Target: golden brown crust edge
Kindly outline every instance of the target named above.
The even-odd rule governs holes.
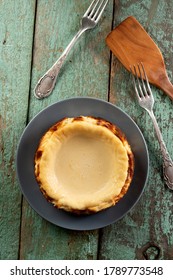
[[[57,208],[60,209],[64,209],[65,211],[80,215],[83,214],[92,214],[111,207],[115,205],[127,192],[130,186],[133,177],[134,171],[134,157],[130,146],[123,132],[115,125],[101,118],[97,118],[90,116],[85,117],[81,116],[77,116],[79,117],[70,118],[74,122],[81,121],[85,121],[86,119],[87,118],[94,122],[96,126],[97,125],[105,127],[108,129],[121,140],[127,152],[128,158],[128,168],[127,177],[124,185],[119,195],[111,199],[109,202],[107,201],[106,205],[101,205],[99,209],[98,210],[98,206],[79,210],[77,209],[73,209],[66,206],[62,205],[56,201],[56,204],[54,200],[54,199],[49,196],[48,195],[42,186],[42,183],[39,174],[40,174],[39,165],[44,149],[44,138],[47,133],[51,134],[50,135],[65,125],[69,118],[64,118],[60,120],[60,121],[56,123],[45,133],[41,139],[36,152],[35,155],[34,161],[35,165],[35,176],[38,183],[40,187],[40,189],[45,198]]]

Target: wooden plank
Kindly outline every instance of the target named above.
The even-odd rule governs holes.
[[[30,66],[32,50],[33,26],[34,22],[35,0],[29,1],[21,0],[15,1],[9,0],[11,1],[0,1],[0,249],[0,259],[17,259],[18,255],[20,231],[21,201],[21,195],[15,173],[15,158],[18,141],[26,122],[30,79]]]
[[[59,100],[77,96],[89,96],[107,99],[109,72],[109,51],[105,44],[105,37],[111,29],[112,15],[112,0],[108,5],[100,22],[95,29],[84,34],[72,51],[67,60],[59,76],[58,81],[53,93],[49,98],[42,100],[37,100],[33,95],[33,90],[36,83],[40,77],[56,60],[78,30],[80,26],[80,19],[89,5],[88,1],[84,1],[72,0],[74,1],[65,0],[49,1],[41,0],[38,1],[34,50],[31,92],[30,107],[29,115],[30,119],[43,108]],[[62,229],[53,225],[39,217],[35,212],[31,210],[30,206],[24,200],[23,208],[20,259],[96,259],[98,247],[98,230],[93,231],[79,232]]]
[[[150,170],[148,182],[146,188],[142,197],[134,209],[129,212],[124,218],[113,225],[109,226],[102,231],[99,258],[102,259],[173,259],[173,238],[172,234],[173,228],[173,217],[172,213],[173,209],[173,198],[172,193],[163,183],[160,151],[159,147],[150,118],[137,104],[130,75],[122,66],[115,57],[112,58],[111,73],[110,101],[121,107],[126,112],[135,120],[143,133],[148,145],[150,158]],[[158,1],[121,1],[121,4],[115,4],[114,26],[118,25],[120,22],[130,15],[135,16],[138,21],[144,26],[161,50],[165,59],[169,77],[172,79],[173,69],[172,62],[172,38],[173,18],[173,8],[170,1],[162,1],[162,3]],[[173,118],[172,103],[166,95],[154,87],[152,87],[155,99],[155,113],[160,127],[163,133],[164,140],[173,159],[172,141],[173,137]]]

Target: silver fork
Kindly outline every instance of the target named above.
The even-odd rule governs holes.
[[[57,77],[64,62],[68,54],[80,36],[87,30],[94,28],[98,22],[109,0],[93,0],[89,7],[82,17],[81,26],[80,30],[77,33],[73,38],[62,54],[59,58],[49,70],[41,77],[36,86],[34,90],[35,97],[39,99],[49,96],[52,92],[54,88],[56,83]]]
[[[154,99],[149,83],[144,67],[145,66],[141,63],[140,63],[135,66],[131,67],[131,71],[133,79],[134,86],[138,101],[139,105],[146,110],[149,114],[153,122],[156,133],[160,146],[162,154],[163,160],[163,174],[164,180],[167,186],[172,190],[173,190],[173,162],[168,152],[165,144],[160,130],[156,119],[154,113],[153,114]],[[134,76],[134,74],[136,76],[136,80]],[[139,75],[140,79],[138,77]]]

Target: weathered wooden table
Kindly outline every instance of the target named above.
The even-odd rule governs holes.
[[[34,87],[39,78],[58,58],[72,37],[79,29],[81,16],[89,5],[90,0],[32,0],[28,1],[24,0],[0,0],[0,7],[0,259],[173,259],[173,193],[164,185],[162,175],[162,162],[159,147],[150,118],[137,104],[129,74],[111,53],[105,43],[105,38],[110,31],[129,15],[133,15],[144,27],[152,37],[162,51],[170,79],[173,80],[173,65],[172,61],[173,47],[173,1],[166,0],[162,1],[152,0],[143,1],[127,0],[110,0],[100,22],[94,30],[85,33],[70,54],[60,74],[59,79],[52,95],[44,100],[37,100],[33,94]],[[143,133],[148,145],[150,160],[150,169],[148,182],[143,195],[135,207],[122,219],[116,223],[99,230],[83,231],[75,231],[67,230],[51,224],[39,216],[30,206],[22,196],[16,176],[15,167],[16,150],[21,135],[28,122],[39,112],[44,108],[53,103],[67,98],[78,96],[85,96],[101,98],[119,106],[135,120]],[[152,86],[155,99],[155,113],[171,156],[173,157],[173,103],[163,92]]]

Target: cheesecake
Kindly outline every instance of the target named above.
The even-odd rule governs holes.
[[[123,132],[114,124],[104,119],[87,116],[77,116],[79,117],[65,118],[59,121],[47,130],[41,139],[35,154],[35,176],[41,191],[47,200],[59,209],[78,214],[92,214],[108,208],[115,205],[127,193],[132,181],[134,170],[134,158],[132,150]]]

